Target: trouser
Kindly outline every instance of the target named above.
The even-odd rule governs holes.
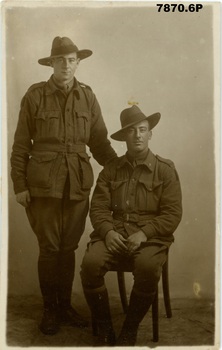
[[[127,267],[131,267],[134,278],[133,290],[138,294],[147,295],[155,293],[162,271],[162,267],[165,262],[167,257],[168,247],[162,244],[142,244],[140,248],[130,257],[115,255],[109,252],[105,245],[104,241],[98,241],[93,243],[89,243],[81,266],[81,276],[83,288],[86,290],[94,290],[96,289],[101,290],[105,289],[104,279],[105,273],[117,265],[122,265]]]
[[[98,241],[88,245],[81,267],[81,276],[84,293],[94,319],[96,319],[103,337],[109,339],[110,344],[112,344],[112,322],[110,314],[110,309],[108,297],[104,281],[104,277],[107,271],[111,270],[115,265],[126,267],[126,271],[131,268],[134,278],[134,283],[126,316],[117,344],[121,345],[134,345],[136,340],[137,331],[140,323],[147,312],[154,299],[161,274],[163,265],[167,258],[168,247],[162,244],[143,244],[130,258],[125,256],[115,255],[109,252],[106,247],[104,241]]]
[[[42,198],[32,197],[30,205],[26,210],[29,221],[32,228],[37,237],[39,246],[38,272],[40,285],[45,307],[53,303],[70,304],[71,300],[72,284],[73,284],[75,265],[75,251],[85,227],[85,222],[88,211],[89,203],[88,199],[83,201],[78,201],[70,200],[66,195],[63,199],[51,198]]]

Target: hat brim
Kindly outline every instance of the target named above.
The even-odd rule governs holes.
[[[84,50],[74,51],[72,52],[76,52],[78,56],[78,59],[79,57],[81,61],[82,60],[92,55],[93,52],[92,51],[87,49],[82,49]],[[41,65],[47,66],[51,66],[51,59],[53,58],[62,56],[61,54],[59,55],[55,55],[39,59],[38,62]]]
[[[130,127],[137,124],[142,121],[145,120],[147,120],[149,124],[149,130],[152,130],[158,123],[160,119],[161,115],[160,113],[155,113],[147,117],[142,119],[138,122],[138,120],[133,123],[129,124],[111,135],[110,137],[115,140],[118,141],[125,141],[125,130]]]

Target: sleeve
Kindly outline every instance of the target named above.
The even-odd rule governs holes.
[[[92,197],[91,204],[90,213],[90,217],[94,230],[99,234],[102,239],[105,239],[107,232],[114,229],[114,225],[112,216],[111,207],[111,203],[110,180],[110,170],[108,166],[105,166],[103,170],[100,172],[94,192]]]
[[[18,122],[14,137],[14,143],[12,148],[11,159],[11,177],[13,182],[15,194],[22,192],[27,190],[26,174],[26,170],[30,152],[32,145],[33,116],[36,108],[29,95],[26,94],[22,100],[21,105]]]
[[[110,142],[107,137],[107,129],[105,124],[103,118],[99,104],[94,94],[92,93],[93,95],[91,111],[92,113],[92,123],[90,133],[90,138],[88,144],[88,145],[93,156],[100,165],[104,166],[106,162],[113,158],[117,157],[116,153],[112,147]]]
[[[158,215],[149,221],[142,229],[145,233],[148,239],[158,236],[161,237],[165,236],[169,236],[173,234],[180,222],[182,217],[182,196],[180,183],[178,174],[174,167],[166,165],[164,167],[162,164],[161,171],[161,176],[163,180],[163,191],[160,200],[159,211]]]

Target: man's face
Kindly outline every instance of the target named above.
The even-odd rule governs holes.
[[[52,59],[51,64],[54,70],[54,75],[57,80],[58,81],[62,83],[68,82],[72,80],[80,60],[81,59],[77,58],[77,53],[72,53],[66,55],[57,57]]]
[[[133,156],[135,156],[139,154],[148,150],[148,140],[151,139],[152,133],[152,131],[149,131],[149,125],[147,119],[136,124],[131,127],[127,128],[125,132],[125,139],[127,146],[128,152]]]

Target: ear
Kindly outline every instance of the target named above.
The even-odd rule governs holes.
[[[51,58],[50,62],[50,66],[53,67],[54,67],[53,60]]]
[[[150,130],[149,133],[148,139],[151,140],[152,136],[152,130]]]

